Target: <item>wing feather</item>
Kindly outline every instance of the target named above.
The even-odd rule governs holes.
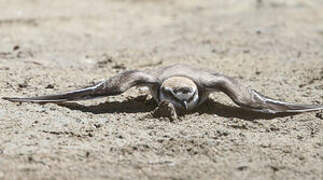
[[[130,88],[138,85],[149,86],[159,85],[159,81],[152,76],[146,73],[139,71],[127,71],[114,76],[106,81],[97,84],[93,86],[81,89],[59,94],[43,96],[23,98],[15,97],[3,97],[2,99],[8,100],[14,102],[34,102],[38,103],[55,102],[60,102],[71,101],[84,100],[98,98],[108,96],[112,96],[121,94]]]
[[[250,110],[263,112],[268,113],[292,112],[303,112],[319,110],[323,110],[323,105],[295,104],[278,100],[265,96],[253,89],[251,89],[238,82],[238,81],[230,77],[219,74],[213,74],[212,80],[204,82],[204,86],[210,91],[222,91],[227,95],[238,105],[243,108]]]

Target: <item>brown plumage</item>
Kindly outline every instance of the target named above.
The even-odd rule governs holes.
[[[205,101],[210,93],[218,91],[224,92],[227,95],[238,105],[243,108],[254,111],[258,111],[267,113],[288,112],[303,112],[323,109],[323,105],[302,105],[294,104],[273,99],[265,96],[252,89],[247,87],[230,77],[214,72],[191,67],[187,65],[170,65],[172,66],[163,67],[152,70],[142,71],[126,71],[116,75],[105,81],[90,87],[61,94],[35,97],[25,98],[18,98],[2,97],[4,99],[15,102],[58,102],[82,100],[108,96],[113,96],[121,94],[133,86],[145,86],[149,87],[154,98],[157,102],[168,101],[173,104],[176,108],[188,109],[192,109]]]

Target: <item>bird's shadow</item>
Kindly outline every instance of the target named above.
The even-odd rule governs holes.
[[[62,103],[57,105],[68,108],[72,110],[76,110],[84,112],[89,112],[94,114],[113,113],[129,113],[152,112],[157,106],[157,104],[152,98],[148,99],[146,95],[138,96],[139,97],[130,98],[124,101],[120,101],[106,102],[95,105],[89,106],[82,105],[77,103]],[[294,115],[299,113],[280,113],[272,114],[259,112],[249,111],[244,109],[238,108],[240,107],[229,106],[216,102],[212,99],[208,99],[208,100],[198,107],[193,111],[186,113],[187,114],[197,113],[204,114],[212,114],[217,115],[222,117],[233,118],[238,118],[246,120],[250,120],[250,121],[258,119],[273,119],[278,117],[282,117]],[[184,114],[180,116],[184,116]]]
[[[147,95],[142,95],[144,96],[140,96],[132,98],[128,98],[128,99],[124,101],[120,101],[106,102],[95,105],[87,106],[73,102],[68,102],[57,104],[60,106],[65,107],[72,110],[78,110],[84,112],[89,112],[94,114],[115,113],[135,113],[150,112],[154,110],[157,106],[157,103],[152,99],[147,99]]]

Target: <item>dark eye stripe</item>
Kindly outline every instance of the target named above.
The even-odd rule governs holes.
[[[175,89],[174,92],[176,93],[180,91],[184,94],[186,94],[190,92],[191,92],[191,88],[187,87],[180,87],[182,88]]]
[[[169,91],[165,90],[164,93],[166,96],[171,97],[177,102],[179,103],[183,102],[176,96],[174,96],[174,94]],[[194,93],[187,101],[187,102],[191,102],[196,94],[197,92],[198,91],[194,91]]]
[[[175,96],[174,95],[174,94],[169,91],[165,90],[164,93],[166,96],[171,97],[176,101],[176,102],[181,103],[181,100],[179,99]]]
[[[164,90],[164,94],[169,96],[173,96],[173,95],[170,91],[166,90]]]

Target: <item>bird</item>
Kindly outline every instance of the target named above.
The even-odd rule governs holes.
[[[130,70],[117,74],[106,80],[89,87],[58,94],[23,98],[19,97],[3,97],[2,99],[14,102],[54,103],[83,100],[119,95],[133,87],[143,86],[148,87],[153,98],[158,104],[169,103],[175,110],[188,111],[192,110],[204,102],[208,98],[211,93],[218,92],[222,92],[231,98],[232,101],[240,107],[247,110],[258,112],[275,114],[276,113],[293,113],[323,110],[323,105],[295,104],[271,98],[264,95],[244,85],[244,84],[233,78],[211,70],[199,68],[184,64],[175,64],[148,70]]]

